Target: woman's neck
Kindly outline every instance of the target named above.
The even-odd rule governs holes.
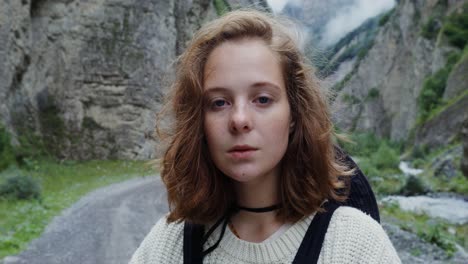
[[[265,207],[273,205],[279,203],[278,185],[279,187],[279,176],[278,169],[274,169],[274,170],[264,176],[248,182],[234,182],[234,186],[236,191],[236,196],[237,204],[240,206],[252,208]]]
[[[241,210],[231,217],[231,222],[240,238],[247,241],[254,242],[260,242],[266,239],[282,226],[285,223],[279,219],[277,215],[277,210],[267,212],[259,213]],[[272,177],[266,177],[260,181],[245,183],[236,182],[235,185],[238,205],[243,207],[254,208],[268,207],[279,203],[278,184],[279,178],[277,174]]]

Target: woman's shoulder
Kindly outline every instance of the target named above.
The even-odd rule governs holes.
[[[356,227],[364,226],[368,227],[366,229],[370,227],[375,228],[377,232],[377,230],[381,230],[381,225],[377,222],[369,215],[356,208],[348,206],[341,206],[336,209],[333,215],[330,224],[334,224],[337,225],[342,224],[349,225],[351,224]]]
[[[398,256],[388,236],[379,223],[375,221],[372,217],[355,208],[346,206],[340,206],[334,213],[329,225],[322,249],[323,256],[327,263],[332,259],[350,259],[345,263],[359,263],[363,262],[370,263],[400,263]]]
[[[160,219],[156,223],[135,252],[130,262],[131,264],[154,263],[182,263],[183,257],[182,251],[183,249],[183,236],[184,222],[177,222],[167,223],[167,216],[165,216]]]
[[[388,239],[387,235],[380,224],[374,220],[371,216],[366,214],[358,209],[352,207],[346,206],[340,206],[334,213],[331,219],[327,233],[333,233],[337,236],[342,236],[343,238],[356,239],[360,240],[370,239],[374,241],[375,238],[379,238],[383,240]]]

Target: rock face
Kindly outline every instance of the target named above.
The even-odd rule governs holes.
[[[151,138],[154,128],[155,115],[161,104],[161,98],[173,75],[173,61],[183,50],[195,31],[204,23],[218,17],[212,0],[155,0],[90,0],[86,1],[72,0],[7,0],[0,2],[0,89],[0,122],[13,134],[14,144],[42,145],[59,158],[76,159],[144,159],[153,155],[154,142]],[[268,7],[266,1],[227,1],[228,6]]]
[[[467,94],[455,103],[447,108],[435,117],[427,121],[416,130],[415,141],[415,145],[425,145],[430,148],[434,148],[446,145],[453,141],[456,137],[460,137],[463,122],[468,119],[468,94]]]
[[[0,70],[0,97],[1,119],[8,129],[15,135],[15,139],[42,140],[49,151],[62,158],[82,159],[101,158],[148,158],[154,150],[149,139],[154,127],[154,114],[160,104],[163,88],[170,77],[172,63],[194,31],[205,21],[217,16],[210,0],[186,1],[164,1],[98,0],[80,1],[76,0],[42,1],[17,0],[0,2],[0,59],[3,64]]]
[[[31,63],[31,58],[29,54],[30,44],[28,40],[31,33],[30,26],[31,22],[30,15],[30,4],[24,1],[0,1],[0,60],[3,64],[0,68],[0,118],[10,131],[12,130],[10,112],[12,110],[9,106],[14,103],[7,104],[12,95],[17,94],[19,85],[22,81],[24,74]],[[27,118],[25,124],[32,122]],[[21,101],[21,98],[16,99]]]
[[[447,100],[451,99],[468,90],[468,54],[463,57],[463,58],[454,68],[448,77],[447,84],[445,89],[443,99]]]
[[[335,106],[336,111],[335,119],[340,127],[350,130],[363,130],[373,132],[380,136],[388,137],[394,140],[404,140],[408,138],[411,128],[415,125],[418,113],[417,100],[425,78],[445,66],[448,54],[456,48],[424,38],[420,33],[421,27],[428,22],[435,9],[440,10],[446,15],[460,7],[465,1],[448,1],[446,6],[436,0],[426,1],[413,1],[405,0],[399,2],[387,23],[382,26],[377,34],[373,45],[354,70],[354,74],[348,79],[337,98]],[[460,123],[453,123],[450,127],[460,127]],[[358,100],[349,100],[349,98],[358,98]],[[463,105],[459,110],[463,111]],[[452,135],[457,131],[451,131]]]
[[[399,221],[395,219],[384,219],[382,226],[391,240],[399,256],[402,263],[423,264],[427,263],[436,264],[441,264],[449,262],[452,263],[466,263],[466,257],[458,250],[451,259],[445,251],[435,245],[425,242],[419,237],[417,235],[399,228],[395,223],[391,223]]]

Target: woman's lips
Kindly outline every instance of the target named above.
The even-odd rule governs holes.
[[[246,159],[251,157],[257,150],[258,149],[247,145],[242,145],[240,146],[236,146],[232,148],[228,151],[228,153],[232,158],[237,159]]]

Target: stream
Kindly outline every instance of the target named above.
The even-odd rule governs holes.
[[[429,196],[425,195],[415,196],[389,196],[382,199],[382,202],[387,203],[397,203],[402,210],[413,212],[417,214],[422,214],[424,213],[431,217],[443,219],[453,224],[468,224],[468,200],[453,195],[441,194],[432,194]],[[417,175],[423,172],[423,170],[411,168],[408,163],[409,162],[401,161],[399,167],[405,175]]]

